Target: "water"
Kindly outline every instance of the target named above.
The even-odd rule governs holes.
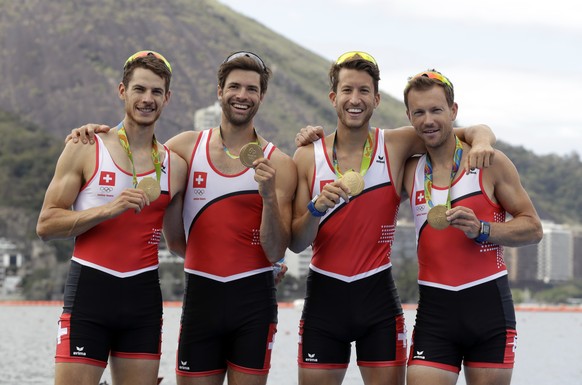
[[[582,312],[543,312],[517,311],[517,317],[519,338],[517,354],[512,385],[582,384]],[[0,324],[4,329],[0,335],[0,384],[5,385],[36,384],[48,385],[53,383],[55,341],[58,317],[61,311],[60,306],[28,306],[0,306]],[[297,352],[297,334],[300,311],[293,308],[281,308],[279,312],[279,323],[268,384],[273,385],[295,385],[297,376],[296,356]],[[163,353],[160,368],[160,376],[164,376],[163,385],[175,385],[174,361],[181,307],[171,306],[164,309],[165,318],[164,322]],[[357,367],[352,361],[344,381],[345,385],[362,384]],[[405,315],[409,339],[415,315],[415,310],[406,310]],[[106,370],[103,379],[111,383],[110,373]],[[465,385],[462,372],[457,384]]]

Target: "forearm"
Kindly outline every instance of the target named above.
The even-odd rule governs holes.
[[[43,241],[75,237],[84,233],[100,223],[110,218],[110,213],[102,206],[82,211],[75,211],[66,209],[56,208],[48,209],[41,212],[37,225],[37,234]]]
[[[284,220],[276,198],[268,200],[264,198],[263,203],[263,207],[260,231],[260,243],[266,255],[270,262],[274,263],[283,258],[286,250],[289,244],[290,236],[290,225]]]
[[[537,217],[532,217],[528,215],[515,218],[503,223],[491,223],[490,235],[487,241],[492,243],[510,247],[519,247],[539,243],[543,236],[543,230],[540,222]]]
[[[299,217],[293,220],[292,227],[292,233],[291,242],[289,247],[293,252],[298,253],[304,250],[313,243],[318,233],[320,218],[312,215],[307,211]]]
[[[489,145],[493,146],[496,142],[496,137],[495,135],[489,126],[482,124],[468,127],[463,129],[458,129],[454,131],[459,137],[463,141],[464,141],[473,146],[478,145]]]

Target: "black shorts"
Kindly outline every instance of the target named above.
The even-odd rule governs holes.
[[[56,362],[83,363],[106,367],[109,355],[125,358],[160,360],[161,351],[161,336],[163,305],[157,269],[127,278],[119,278],[72,261],[65,289],[63,313],[60,318],[57,339]]]
[[[300,339],[298,361],[299,367],[325,369],[346,368],[350,361],[351,343],[355,341],[357,360],[358,365],[375,367],[402,366],[406,365],[406,333],[403,314],[396,288],[391,273],[391,268],[371,276],[349,283],[326,276],[310,270],[307,280],[307,293],[300,326]]]
[[[270,368],[270,361],[277,321],[277,308],[276,293],[272,270],[262,273],[228,282],[221,282],[192,274],[186,274],[186,282],[176,367],[177,374],[183,376],[205,376],[225,372],[228,366],[245,373],[261,375],[266,375]]]
[[[430,366],[459,373],[462,363],[468,367],[491,368],[513,368],[517,338],[515,314],[507,275],[497,279],[460,291],[452,291],[421,285],[419,302],[409,358],[409,365],[421,365]]]

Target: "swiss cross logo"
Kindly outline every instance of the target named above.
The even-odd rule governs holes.
[[[195,170],[193,177],[193,188],[206,188],[207,173],[205,172],[196,172]]]
[[[113,172],[105,171],[101,171],[100,176],[99,183],[100,185],[109,186],[115,186],[115,178],[116,174]]]
[[[334,180],[321,180],[320,183],[320,191],[323,191],[324,186],[327,184],[334,182]]]
[[[421,190],[416,192],[416,197],[415,199],[416,205],[425,204],[426,202],[424,191]]]

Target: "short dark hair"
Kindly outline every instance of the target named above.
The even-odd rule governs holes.
[[[136,68],[143,68],[151,71],[165,80],[165,93],[169,91],[172,74],[171,70],[167,66],[164,61],[152,55],[145,56],[136,58],[126,64],[124,68],[122,83],[127,87],[132,78],[134,72]]]
[[[411,89],[422,91],[429,90],[434,86],[438,86],[443,88],[445,93],[446,100],[449,107],[453,106],[454,102],[454,88],[452,84],[448,78],[446,79],[450,84],[450,86],[440,80],[419,74],[419,75],[409,78],[409,79],[403,93],[404,97],[404,102],[407,110],[408,108],[408,95]],[[435,70],[430,71],[440,75],[445,76],[439,72]]]
[[[336,61],[332,65],[329,72],[330,87],[331,91],[336,92],[339,81],[339,73],[342,68],[358,70],[367,72],[372,77],[374,86],[374,92],[378,94],[379,88],[380,72],[378,66],[368,60],[364,59],[356,53],[355,55],[337,65]]]
[[[223,89],[228,75],[229,75],[231,71],[237,69],[257,72],[260,76],[260,94],[262,95],[266,93],[269,80],[272,74],[271,70],[267,67],[262,59],[257,55],[251,52],[237,52],[228,56],[226,60],[219,66],[217,73],[218,86]]]

